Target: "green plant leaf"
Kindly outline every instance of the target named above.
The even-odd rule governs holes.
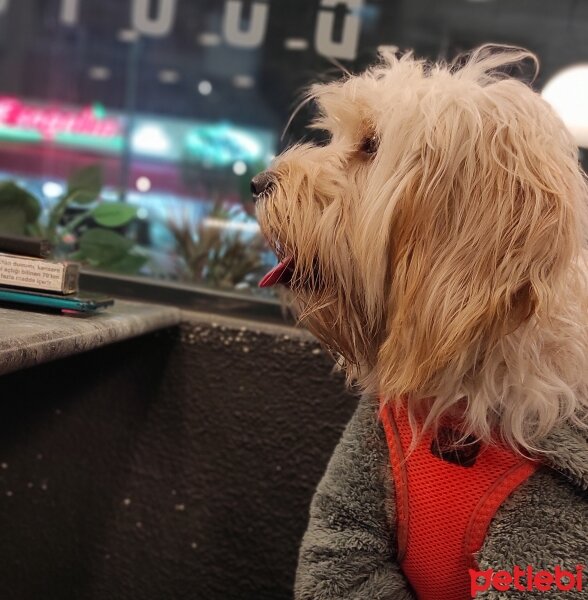
[[[44,237],[45,233],[44,229],[38,221],[36,222],[26,224],[25,229],[25,235],[35,237]]]
[[[24,235],[26,228],[26,212],[19,207],[9,207],[11,206],[4,207],[0,206],[0,232],[2,233],[16,235]]]
[[[81,204],[87,204],[92,202],[98,197],[103,186],[103,175],[102,168],[98,165],[92,165],[75,171],[70,177],[68,181],[68,187],[67,196],[69,200]]]
[[[91,217],[101,226],[106,227],[118,227],[126,224],[136,217],[137,212],[137,208],[129,204],[118,202],[109,202],[107,203],[101,203],[90,212]]]
[[[71,253],[67,256],[68,260],[75,261],[83,262],[88,259],[87,258],[85,254],[80,250],[78,250]]]
[[[102,263],[99,267],[115,272],[125,274],[136,274],[147,261],[149,257],[130,254],[119,260],[107,263]]]
[[[31,223],[36,222],[41,213],[41,206],[37,198],[24,189],[17,185],[11,181],[0,182],[0,208],[12,208],[20,210],[24,213],[25,223]]]
[[[134,245],[132,241],[112,231],[106,229],[94,228],[83,233],[79,240],[79,244],[80,250],[87,259],[96,264],[102,265],[108,263],[114,262],[124,257]]]

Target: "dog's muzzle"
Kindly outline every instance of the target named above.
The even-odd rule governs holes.
[[[268,287],[279,284],[287,285],[290,281],[294,270],[294,262],[292,257],[287,257],[265,275],[259,283],[259,287]],[[250,187],[255,203],[261,198],[271,193],[276,185],[276,176],[271,170],[265,170],[254,177],[251,181]]]
[[[256,201],[265,194],[269,194],[276,185],[275,175],[272,171],[266,170],[253,177],[250,186],[254,201]]]

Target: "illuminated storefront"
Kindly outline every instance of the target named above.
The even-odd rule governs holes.
[[[323,0],[319,1],[229,0],[211,3],[204,0],[4,0],[0,2],[0,25],[3,41],[0,50],[0,174],[3,180],[15,180],[37,196],[44,209],[43,220],[65,191],[68,178],[79,169],[95,164],[102,170],[101,202],[124,202],[137,208],[134,220],[116,231],[132,240],[145,260],[137,261],[135,275],[226,289],[257,296],[256,281],[274,259],[258,237],[248,185],[251,176],[268,165],[276,154],[293,141],[314,135],[305,128],[313,108],[305,105],[284,132],[287,121],[309,82],[338,77],[344,69],[356,70],[373,61],[381,44],[414,49],[418,55],[450,58],[458,52],[488,41],[523,45],[538,53],[543,67],[534,85],[540,90],[555,75],[570,65],[588,63],[587,6],[578,3],[572,10],[546,1],[535,2],[532,10],[523,2],[453,0],[444,2],[413,1]],[[78,236],[93,223],[88,219],[67,233],[67,252],[76,253]],[[579,100],[574,104],[571,127],[585,132],[586,114]],[[565,110],[570,111],[569,98],[581,95],[580,84],[573,84],[578,93],[564,92]],[[79,217],[79,207],[72,206],[64,213],[63,222]]]

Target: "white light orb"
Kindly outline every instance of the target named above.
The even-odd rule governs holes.
[[[151,188],[151,181],[148,177],[142,176],[137,179],[136,184],[136,188],[141,192],[148,192]]]
[[[63,195],[65,191],[64,186],[57,182],[51,181],[46,181],[42,187],[42,191],[45,197],[50,198],[57,198]]]
[[[245,162],[240,160],[236,161],[233,165],[233,171],[237,176],[241,176],[245,174],[247,170],[247,166]]]
[[[580,64],[566,68],[561,71],[548,81],[542,92],[543,98],[554,108],[570,131],[579,146],[588,148],[588,64]]]
[[[204,80],[199,82],[198,86],[198,90],[201,95],[207,96],[211,94],[213,89],[211,84],[210,81]]]

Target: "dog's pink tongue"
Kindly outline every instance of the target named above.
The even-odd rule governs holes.
[[[258,284],[260,288],[269,287],[282,283],[288,283],[291,278],[293,270],[293,257],[288,257],[280,262],[277,266],[271,269],[262,279]]]

